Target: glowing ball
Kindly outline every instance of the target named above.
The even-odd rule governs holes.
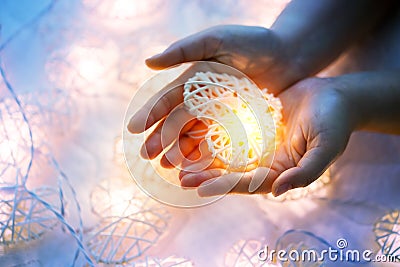
[[[380,249],[382,254],[385,255],[395,256],[400,262],[400,210],[396,210],[385,215],[378,221],[376,223],[374,227],[375,237],[376,235],[376,241],[379,245],[381,249]]]
[[[0,140],[1,138],[0,147],[0,186],[14,186],[19,184],[26,178],[29,167],[29,164],[32,159],[31,150],[33,146],[33,140],[30,135],[30,127],[20,111],[18,105],[10,98],[5,98],[0,101]]]
[[[57,218],[51,210],[30,194],[22,187],[4,188],[4,187],[0,189],[0,244],[16,244],[22,242],[27,242],[40,237],[46,232],[54,228],[59,222]],[[41,187],[34,191],[37,196],[45,201],[54,205],[54,209],[59,210],[61,206],[60,199],[58,192],[55,188],[47,187]]]
[[[129,179],[116,178],[106,179],[103,180],[95,186],[90,195],[90,199],[92,210],[95,214],[101,217],[110,216],[127,216],[140,210],[144,203],[144,196]]]
[[[247,78],[238,78],[232,75],[207,72],[198,72],[185,83],[183,96],[185,105],[190,113],[205,123],[208,127],[208,131],[205,135],[209,150],[214,156],[223,162],[231,170],[243,170],[254,164],[258,165],[274,153],[278,139],[278,133],[282,118],[281,111],[282,107],[279,99],[270,94],[265,90],[261,90]]]
[[[91,194],[91,203],[93,212],[101,217],[99,223],[90,231],[87,245],[90,252],[96,261],[108,264],[122,264],[127,263],[139,257],[148,249],[156,243],[158,239],[165,231],[169,218],[169,214],[167,210],[164,206],[141,193],[129,179],[117,178],[102,180],[94,189]]]
[[[155,244],[167,226],[167,219],[164,215],[160,214],[155,210],[145,209],[125,217],[112,216],[103,218],[96,227],[93,228],[89,235],[87,246],[90,252],[96,261],[109,264],[120,264],[127,263],[139,257],[146,251]]]

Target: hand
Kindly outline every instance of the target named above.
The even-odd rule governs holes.
[[[260,27],[237,26],[217,26],[183,39],[171,45],[166,51],[147,60],[145,64],[154,69],[161,69],[185,62],[201,60],[213,60],[233,67],[241,71],[248,76],[261,88],[267,87],[269,91],[276,94],[301,77],[300,73],[290,61],[291,54],[273,31]],[[183,110],[174,110],[183,104],[183,89],[181,85],[194,75],[195,69],[190,69],[172,83],[155,95],[132,117],[128,126],[129,131],[133,133],[140,133],[160,122],[153,132],[146,141],[141,150],[141,154],[144,158],[153,159],[163,152],[165,147],[172,143],[173,145],[161,160],[161,165],[165,167],[173,167],[179,165],[187,155],[191,159],[198,156],[200,149],[197,149],[200,140],[188,137],[186,133],[194,126],[204,128],[201,122],[197,121]],[[166,116],[173,112],[176,117],[166,128],[164,122]],[[160,132],[168,133],[168,137],[164,134],[164,141]],[[180,121],[185,121],[186,125],[181,125]],[[213,69],[205,69],[202,71],[213,71]]]
[[[292,84],[304,77],[301,73],[301,68],[297,67],[292,59],[294,52],[290,50],[292,46],[283,44],[278,35],[271,30],[261,27],[257,27],[233,25],[227,26],[219,26],[213,27],[180,40],[173,44],[162,53],[154,56],[146,60],[146,64],[153,69],[162,69],[185,62],[211,60],[219,62],[233,67],[241,71],[254,81],[261,88],[267,88],[272,93],[277,94]]]
[[[140,133],[155,125],[150,134],[141,148],[141,157],[148,159],[154,159],[163,152],[164,153],[160,160],[161,166],[167,168],[178,167],[184,161],[189,164],[193,163],[191,160],[212,162],[210,153],[200,153],[206,151],[205,147],[204,136],[206,132],[206,125],[188,112],[183,102],[183,85],[198,72],[204,72],[208,71],[218,73],[223,73],[235,76],[239,78],[244,77],[244,74],[233,68],[223,64],[212,62],[194,62],[176,79],[167,85],[148,100],[143,107],[139,109],[131,119],[128,125],[128,130],[133,133]]]
[[[228,193],[268,193],[272,191],[275,197],[293,188],[306,186],[319,177],[328,167],[344,150],[355,124],[350,111],[350,105],[336,87],[334,79],[309,78],[296,84],[279,95],[282,102],[285,128],[284,140],[277,149],[275,157],[270,168],[260,167],[250,172],[225,174],[223,169],[210,169],[195,173],[183,173],[181,180],[182,186],[199,187],[199,194],[203,196],[218,195]],[[248,192],[252,180],[262,181],[261,185],[253,192]]]

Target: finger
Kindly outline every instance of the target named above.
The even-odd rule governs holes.
[[[187,111],[184,107],[180,107],[173,110],[167,117],[161,130],[161,141],[164,149],[168,146],[180,136],[185,133],[194,126],[197,122],[194,116]]]
[[[188,154],[185,159],[181,162],[181,166],[182,168],[178,176],[180,180],[187,174],[191,172],[185,171],[185,169],[193,162],[197,162],[200,158],[202,154],[201,153],[199,149],[199,147],[197,147],[193,149],[193,151]]]
[[[205,60],[210,59],[216,56],[218,52],[219,48],[221,44],[221,38],[219,38],[217,32],[215,28],[209,29],[187,37],[174,43],[163,52],[150,58],[146,60],[146,64],[151,68],[156,69],[163,69],[184,62]]]
[[[209,151],[207,142],[203,139],[201,139],[201,140],[198,147],[193,150],[184,160],[182,163],[182,170],[190,172],[190,171],[194,172],[198,170],[199,171],[203,170],[204,169],[211,164],[214,159],[211,152]],[[197,166],[193,166],[197,164],[199,165]],[[196,168],[200,166],[200,169]]]
[[[197,147],[200,141],[199,139],[195,139],[185,136],[181,136],[173,145],[163,156],[160,161],[161,166],[165,168],[173,168],[180,165],[181,163],[189,153],[193,151],[193,149]]]
[[[182,162],[182,167],[184,168],[200,160],[201,157],[210,156],[212,155],[209,151],[208,146],[204,139],[206,134],[208,130],[208,126],[203,123],[202,121],[198,121],[190,130],[186,132],[186,135],[194,139],[198,139],[200,141],[198,146],[192,150]]]
[[[208,145],[205,140],[201,140],[200,144],[199,144],[198,148],[194,149],[183,161],[181,165],[182,169],[179,174],[180,179],[185,175],[189,173],[195,173],[203,171],[207,169],[211,169],[224,168],[226,167],[219,159],[215,158],[212,154],[208,149]]]
[[[197,120],[193,120],[186,125],[185,125],[183,129],[180,134],[179,142],[175,142],[171,148],[165,153],[160,162],[162,167],[168,168],[172,168],[177,166],[181,164],[186,158],[189,155],[194,151],[196,151],[200,142],[204,139],[204,135],[207,130],[207,126],[202,122]]]
[[[196,147],[190,152],[182,162],[181,164],[182,168],[184,168],[188,166],[194,162],[198,161],[199,159],[202,155],[201,151],[200,151],[199,147]]]
[[[175,80],[162,89],[156,94],[133,116],[128,124],[128,130],[133,133],[141,133],[150,127],[155,123],[164,117],[174,108],[178,105],[183,102],[183,85],[190,78],[194,76],[196,72],[206,72],[208,71],[225,73],[231,75],[244,75],[237,70],[224,64],[208,64],[205,62],[199,62],[202,64],[193,64]],[[160,69],[185,62],[210,59],[217,56],[218,49],[221,44],[219,43],[222,38],[217,37],[218,33],[216,29],[213,28],[186,38],[170,46],[166,51],[147,60],[146,63],[153,68]]]
[[[224,175],[218,178],[209,179],[201,184],[198,189],[198,194],[203,197],[211,196],[222,195],[229,193],[247,194],[260,193],[269,193],[273,182],[276,178],[278,174],[277,172],[265,167],[261,167],[249,172],[237,172]],[[259,180],[263,179],[263,183],[256,190],[252,192],[249,191],[249,187],[253,179]]]
[[[318,178],[328,167],[334,158],[334,154],[321,147],[315,147],[305,153],[304,155],[298,163],[297,166],[291,168],[281,173],[274,183],[272,189],[274,196],[278,196],[286,192],[291,189],[299,187],[303,187],[308,185]]]
[[[191,174],[196,174],[208,169],[216,169],[220,168],[222,169],[226,169],[226,165],[221,161],[217,158],[214,157],[210,154],[206,156],[202,156],[196,160],[195,160],[193,164],[187,165],[187,162],[180,172],[179,177],[181,178],[186,175],[190,173]]]
[[[211,179],[219,177],[227,173],[225,169],[210,169],[201,172],[195,173],[189,173],[183,176],[181,180],[181,186],[186,187],[197,187],[204,182]]]
[[[197,119],[196,124],[185,132],[187,136],[188,136],[194,139],[204,139],[205,136],[208,131],[208,126],[201,121]]]
[[[163,126],[164,122],[164,120],[158,124],[156,128],[149,136],[146,140],[141,147],[140,152],[140,156],[145,159],[153,159],[162,152],[163,148],[162,149],[161,136],[161,130]]]
[[[157,93],[146,102],[146,104],[135,113],[130,120],[128,126],[128,130],[132,133],[141,133],[149,128],[158,121],[163,118],[168,114],[178,105],[183,102],[183,86],[179,85],[180,86],[172,87],[167,89],[163,89]]]
[[[196,122],[195,118],[183,108],[176,108],[171,113],[164,121],[157,125],[156,129],[152,132],[143,145],[141,149],[141,156],[146,159],[153,159],[157,156],[176,139],[190,129]]]
[[[153,96],[133,115],[128,124],[127,128],[132,133],[140,133],[148,129],[158,121],[166,116],[179,105],[183,103],[183,86],[189,78],[193,77],[197,72],[214,71],[218,72],[221,69],[228,74],[237,72],[235,69],[227,67],[224,65],[212,65],[202,62],[202,64],[194,64],[188,68],[177,78],[163,88]]]

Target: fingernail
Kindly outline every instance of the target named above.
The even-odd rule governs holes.
[[[182,169],[179,173],[179,175],[178,175],[180,180],[182,180],[182,178],[186,175],[190,173],[191,172],[187,172],[183,170]]]
[[[205,164],[202,162],[200,163],[195,163],[191,165],[189,165],[183,168],[183,171],[190,173],[194,173],[203,171],[207,166],[202,166]]]
[[[146,141],[148,142],[144,144],[143,144],[140,151],[140,154],[143,159],[153,159],[160,153],[156,153],[159,151],[159,142],[158,144],[157,140],[151,139]]]
[[[148,118],[143,118],[142,119],[143,115],[139,113],[139,111],[132,116],[127,126],[129,131],[134,134],[137,134],[142,132],[145,131],[145,125],[142,125],[142,121]]]
[[[197,192],[200,197],[212,197],[218,195],[224,194],[228,193],[224,191],[222,187],[222,190],[221,187],[217,185],[218,186],[212,185],[212,184],[216,182],[216,179],[210,179],[200,184],[200,185]]]
[[[216,179],[212,179],[208,180],[202,183],[201,186],[205,187],[210,185],[215,182]]]
[[[287,183],[280,185],[276,191],[275,189],[274,196],[277,197],[283,194],[289,190],[292,189],[292,185]]]
[[[189,188],[191,188],[199,186],[199,182],[198,179],[197,181],[195,176],[189,174],[184,176],[181,181],[181,186]]]
[[[155,59],[157,57],[163,53],[159,53],[159,54],[154,55],[146,59],[146,61]]]
[[[132,117],[128,123],[127,127],[130,132],[132,133],[136,133],[136,131],[134,123],[134,118]]]
[[[151,159],[150,153],[149,153],[148,149],[146,149],[145,145],[143,145],[140,151],[140,155],[143,159],[147,160]]]

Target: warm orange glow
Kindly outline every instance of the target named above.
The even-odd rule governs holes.
[[[185,83],[183,96],[185,105],[192,114],[203,121],[208,127],[208,131],[205,135],[209,151],[231,170],[248,170],[250,166],[259,164],[264,162],[266,158],[272,155],[277,145],[277,132],[281,125],[281,112],[282,106],[279,99],[268,93],[266,89],[261,90],[253,83],[245,77],[240,78],[224,73],[198,72]]]

